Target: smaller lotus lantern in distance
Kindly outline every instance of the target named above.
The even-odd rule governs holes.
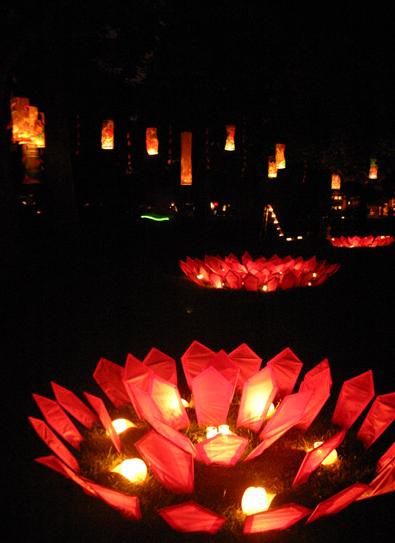
[[[393,244],[395,240],[395,237],[391,235],[380,235],[378,236],[371,235],[367,236],[348,236],[330,237],[329,240],[332,246],[342,248],[372,248],[388,246]]]

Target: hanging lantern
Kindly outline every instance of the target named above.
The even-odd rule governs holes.
[[[232,124],[230,125],[226,125],[226,137],[225,148],[223,148],[227,151],[234,151],[235,149],[235,134],[236,126]]]
[[[145,463],[142,459],[138,458],[131,458],[125,460],[119,464],[110,471],[120,474],[128,480],[134,483],[143,483],[147,476],[147,467]]]
[[[274,156],[269,156],[268,159],[268,178],[277,178],[277,165],[276,160]]]
[[[370,160],[369,179],[377,179],[378,177],[378,168],[377,161],[375,158],[371,158]]]
[[[110,150],[114,149],[114,121],[112,120],[104,120],[102,124],[101,143],[101,148],[104,150]]]
[[[146,150],[148,155],[158,155],[158,151],[159,145],[157,134],[157,128],[151,127],[147,128],[146,129]]]
[[[11,110],[12,132],[12,142],[21,144],[30,142],[29,108],[29,99],[24,97],[13,97],[11,100]]]
[[[286,167],[285,152],[286,145],[281,143],[277,143],[275,147],[275,159],[277,167],[277,169],[285,169]]]
[[[192,185],[192,132],[181,132],[181,165],[180,184],[185,186]]]
[[[341,178],[339,174],[333,173],[332,172],[331,179],[331,189],[334,190],[340,190],[341,188]]]

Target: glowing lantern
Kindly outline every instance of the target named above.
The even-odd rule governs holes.
[[[181,132],[181,168],[180,179],[181,185],[187,186],[192,184],[192,132]]]
[[[110,471],[117,473],[121,475],[131,482],[136,483],[143,483],[147,476],[147,467],[144,461],[138,458],[131,458],[125,460],[119,464]]]
[[[334,190],[340,190],[341,186],[341,178],[339,174],[333,173],[332,172],[331,179],[331,189]]]
[[[370,160],[369,179],[377,179],[378,177],[378,168],[377,161],[375,158],[371,158]]]
[[[146,150],[148,155],[158,155],[158,151],[159,145],[157,134],[157,128],[153,127],[148,127],[150,128],[146,128]]]
[[[101,148],[104,150],[110,150],[114,149],[114,121],[112,120],[104,120],[102,124],[101,141]]]
[[[235,132],[236,128],[234,124],[230,125],[226,125],[226,137],[225,148],[223,148],[227,151],[234,151],[235,149]]]
[[[29,99],[24,97],[13,97],[11,100],[11,109],[12,131],[12,143],[27,143],[30,141],[29,118]]]
[[[277,178],[277,165],[276,160],[274,156],[269,156],[268,159],[268,178]]]
[[[241,503],[242,510],[245,515],[250,515],[265,511],[269,508],[271,502],[274,496],[267,493],[263,487],[256,487],[252,486],[247,488],[244,492]]]
[[[121,418],[112,421],[112,424],[115,430],[118,435],[122,433],[127,430],[127,429],[136,427],[136,425],[127,419]]]
[[[325,466],[335,464],[338,460],[338,455],[336,449],[334,449],[322,462],[321,464]],[[324,443],[321,441],[316,441],[318,442],[314,442],[313,447],[314,449],[318,447]]]
[[[278,169],[285,169],[286,167],[285,152],[286,145],[285,144],[277,143],[275,147],[275,160],[277,168]]]

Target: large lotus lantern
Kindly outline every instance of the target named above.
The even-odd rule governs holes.
[[[332,416],[322,418],[323,407],[328,402],[332,383],[329,363],[326,359],[307,371],[297,386],[304,363],[287,347],[265,363],[248,345],[242,344],[229,353],[222,350],[215,352],[195,340],[180,358],[186,381],[185,391],[178,390],[175,359],[153,348],[142,362],[129,353],[124,367],[102,358],[95,369],[94,380],[104,394],[104,398],[85,392],[83,401],[73,392],[52,382],[55,399],[32,395],[44,418],[29,417],[31,425],[51,451],[50,455],[37,458],[38,462],[69,478],[91,496],[101,500],[130,520],[146,522],[151,531],[156,518],[161,517],[172,529],[182,532],[200,532],[213,534],[221,530],[228,531],[229,536],[286,529],[303,520],[309,523],[342,510],[351,503],[395,490],[395,443],[372,462],[373,453],[364,454],[395,419],[395,392],[375,396],[372,370],[367,371],[344,382],[332,407]],[[191,397],[181,423],[178,409],[168,409],[168,392],[177,390],[173,398]],[[126,431],[115,431],[121,413],[128,414]],[[269,419],[266,414],[273,399],[276,411]],[[358,469],[353,469],[356,453],[362,456]],[[358,432],[350,432],[351,426],[359,426]],[[321,476],[330,469],[330,479]],[[328,460],[338,453],[335,464]],[[352,472],[356,481],[349,484]],[[302,446],[309,441],[312,447]]]
[[[378,236],[371,235],[367,236],[348,236],[330,237],[329,240],[332,246],[336,247],[345,248],[372,248],[388,246],[394,243],[395,237],[391,235],[380,235]]]
[[[263,257],[254,258],[246,251],[242,256],[241,260],[233,254],[223,257],[206,255],[203,259],[186,257],[185,261],[180,260],[180,268],[189,279],[200,286],[210,288],[235,290],[240,289],[264,293],[298,287],[309,287],[321,285],[340,268],[340,264],[331,264],[325,261],[318,261],[315,257],[305,260],[301,257],[294,258],[290,257],[281,258],[275,255],[267,259]]]

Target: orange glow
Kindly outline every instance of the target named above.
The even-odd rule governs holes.
[[[112,120],[104,120],[102,124],[101,141],[101,148],[104,150],[110,150],[114,149],[114,121]]]
[[[268,410],[266,415],[266,419],[267,419],[271,418],[274,414],[276,409],[273,403],[271,403]]]
[[[121,418],[112,421],[112,424],[115,430],[118,435],[130,428],[136,427],[136,425],[132,422],[127,419]]]
[[[269,493],[262,487],[252,487],[247,488],[244,492],[241,502],[242,511],[246,515],[251,515],[268,510],[269,507],[275,495]]]
[[[232,124],[230,125],[226,125],[226,137],[225,148],[223,148],[227,151],[234,151],[235,149],[235,134],[236,126]]]
[[[285,151],[286,145],[281,143],[277,143],[275,147],[275,160],[277,168],[278,169],[285,169],[286,167]]]
[[[192,184],[192,132],[181,132],[181,168],[180,179],[181,185],[187,186]]]
[[[176,386],[162,379],[157,378],[153,380],[151,390],[151,396],[162,416],[164,422],[173,427],[180,428],[185,428],[188,424],[188,419],[178,390]]]
[[[268,178],[277,178],[277,164],[275,158],[276,157],[270,156],[268,158]]]
[[[29,99],[24,97],[13,97],[11,100],[12,143],[35,145],[38,148],[45,148],[45,128],[44,115],[42,112],[38,112],[38,108],[29,104]]]
[[[265,368],[247,380],[244,385],[241,399],[237,422],[237,427],[246,427],[256,432],[259,431],[276,391],[271,376],[270,370]]]
[[[369,179],[377,179],[378,177],[378,168],[377,161],[375,158],[371,158],[370,161]]]
[[[334,190],[340,190],[341,186],[341,178],[339,174],[333,173],[332,172],[331,181],[331,189]]]
[[[338,455],[336,449],[334,449],[322,462],[321,464],[325,466],[335,464],[338,460]],[[318,447],[324,443],[321,441],[316,441],[318,442],[314,442],[313,447],[314,449]]]
[[[146,150],[148,155],[158,155],[159,143],[157,135],[157,128],[153,127],[148,127],[150,128],[146,128]]]
[[[136,483],[143,483],[147,476],[147,467],[144,461],[138,458],[131,458],[125,460],[119,464],[110,471],[117,473],[121,475],[131,482]]]

